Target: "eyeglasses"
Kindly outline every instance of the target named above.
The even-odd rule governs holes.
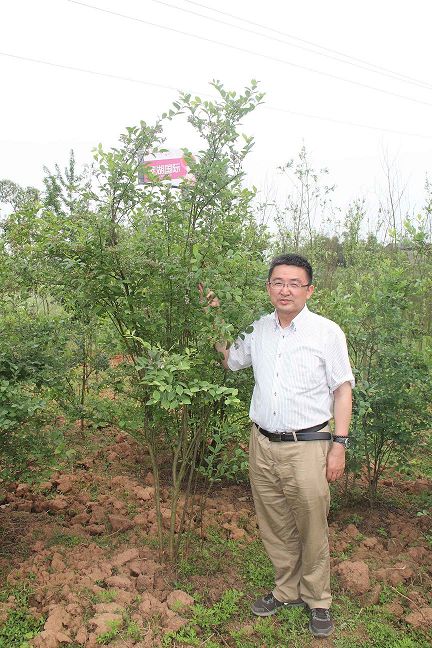
[[[298,290],[302,288],[310,286],[310,283],[305,284],[301,284],[299,281],[284,282],[280,280],[273,280],[268,282],[269,285],[276,290],[284,288],[285,286],[289,288],[291,290]]]

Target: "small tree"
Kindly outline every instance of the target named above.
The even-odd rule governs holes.
[[[416,274],[416,269],[403,254],[387,258],[383,254],[367,258],[368,269],[355,267],[340,272],[340,284],[321,305],[326,314],[339,323],[346,333],[350,355],[356,376],[356,382],[352,428],[354,452],[366,468],[371,502],[375,497],[379,480],[386,465],[392,458],[402,459],[407,448],[416,444],[422,434],[431,424],[430,400],[431,388],[431,375],[424,356],[418,351],[417,338],[421,333],[415,305],[416,297],[424,292],[426,279]]]
[[[264,229],[256,226],[251,205],[255,193],[243,187],[243,162],[253,145],[252,139],[237,132],[241,121],[262,99],[254,83],[239,96],[214,83],[220,99],[210,103],[183,93],[161,122],[151,127],[142,122],[139,127],[130,127],[120,139],[120,147],[106,152],[99,146],[95,153],[96,165],[91,180],[73,184],[73,193],[67,191],[73,171],[63,178],[50,176],[43,209],[35,222],[35,241],[30,253],[44,269],[48,288],[70,313],[77,313],[84,302],[94,317],[111,319],[130,363],[122,366],[125,376],[120,398],[112,406],[112,415],[140,442],[148,446],[154,475],[161,549],[163,541],[160,507],[159,465],[170,453],[172,469],[172,511],[168,552],[172,558],[178,549],[174,533],[180,487],[190,487],[199,458],[204,454],[209,434],[238,408],[237,390],[230,385],[210,342],[220,335],[231,337],[248,326],[259,311],[264,292],[258,285],[264,278],[263,256],[268,241]],[[183,114],[199,136],[203,146],[195,157],[185,150],[193,181],[185,179],[177,190],[155,179],[143,188],[136,185],[141,156],[161,150],[163,120],[174,119]],[[205,313],[197,285],[201,283],[216,290],[224,305],[222,315]]]
[[[297,160],[291,159],[279,169],[287,180],[287,189],[285,201],[285,205],[282,209],[278,208],[275,219],[278,230],[278,236],[276,244],[277,252],[289,249],[297,251],[305,245],[312,249],[317,230],[316,217],[319,212],[321,222],[326,211],[331,209],[331,195],[336,187],[322,184],[322,177],[328,174],[328,169],[324,168],[317,170],[312,168],[306,147],[302,146]]]

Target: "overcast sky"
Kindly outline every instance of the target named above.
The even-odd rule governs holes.
[[[80,164],[91,160],[91,149],[100,142],[107,148],[115,145],[120,132],[143,119],[150,123],[176,99],[176,87],[198,94],[211,93],[207,82],[217,77],[230,89],[240,90],[255,77],[266,94],[266,103],[244,121],[243,131],[256,137],[256,145],[247,166],[248,180],[268,195],[274,190],[282,200],[284,188],[277,176],[276,168],[295,156],[304,142],[316,168],[327,166],[330,171],[329,181],[337,184],[335,199],[343,208],[354,198],[364,197],[371,206],[384,185],[383,158],[390,160],[407,190],[407,208],[414,212],[422,207],[426,172],[432,178],[432,88],[430,30],[432,10],[431,0],[364,0],[360,3],[347,0],[268,0],[262,3],[255,0],[121,0],[90,0],[86,3],[67,0],[6,0],[0,2],[1,64],[0,176],[25,185],[42,186],[43,166],[65,165],[72,147]],[[194,148],[187,129],[170,130],[168,146]]]

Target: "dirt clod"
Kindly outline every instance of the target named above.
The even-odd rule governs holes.
[[[341,584],[344,589],[356,594],[362,594],[370,589],[370,578],[368,565],[363,561],[348,561],[348,560],[341,563],[335,568],[335,572],[339,577]]]

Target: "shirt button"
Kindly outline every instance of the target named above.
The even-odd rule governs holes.
[[[273,412],[274,417],[276,414],[276,412]]]
[[[278,393],[274,392],[274,396],[278,395],[276,394]]]

